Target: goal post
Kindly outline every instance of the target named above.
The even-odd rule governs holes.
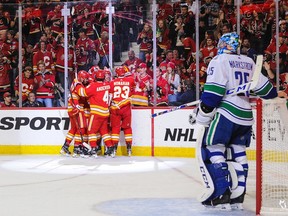
[[[256,123],[256,215],[288,215],[288,118],[287,103],[285,99],[276,98],[272,100],[265,100],[259,99],[257,100]]]

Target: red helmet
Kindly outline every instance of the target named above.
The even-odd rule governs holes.
[[[100,69],[94,73],[94,76],[95,80],[103,80],[105,77],[105,71],[101,69]]]
[[[120,76],[124,76],[126,72],[124,68],[125,67],[119,66],[121,67],[117,67],[115,71],[118,77]]]
[[[125,72],[126,73],[130,72],[130,70],[128,66],[126,65],[121,66],[124,68]]]
[[[84,81],[82,80],[89,79],[90,76],[89,76],[88,72],[84,71],[86,70],[82,70],[78,72],[77,76],[78,80],[79,80],[82,82]]]
[[[89,69],[88,73],[91,74],[92,74],[100,69],[99,66],[93,66]]]

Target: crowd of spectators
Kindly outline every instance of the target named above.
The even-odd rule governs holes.
[[[18,44],[19,31],[18,26],[18,2],[1,0],[0,8],[0,100],[4,100],[4,94],[9,92],[16,105],[19,99],[19,89],[22,85],[22,98],[23,104],[28,100],[30,92],[34,92],[37,101],[41,102],[41,106],[52,107],[61,106],[63,102],[64,72],[64,19],[61,12],[64,2],[39,1],[27,0],[21,1],[23,6],[22,25],[22,59],[23,71],[19,74],[18,67],[18,61],[19,57]],[[196,8],[191,0],[170,1],[166,0],[157,0],[158,5],[156,30],[157,50],[157,86],[156,105],[174,105],[184,103],[178,98],[188,91],[191,96],[191,100],[195,100],[196,88],[202,89],[206,79],[206,69],[210,61],[217,53],[217,42],[222,34],[237,30],[237,22],[236,7],[233,0],[205,0],[201,1],[199,20],[200,62],[200,71],[196,72],[195,16]],[[129,50],[127,59],[122,60],[134,77],[137,84],[135,101],[134,105],[154,105],[153,88],[153,54],[153,39],[152,22],[147,19],[150,12],[149,0],[120,0],[112,1],[115,8],[112,28],[113,36],[113,60],[117,62],[121,61],[121,52]],[[257,54],[265,54],[265,62],[263,66],[263,71],[276,85],[276,22],[279,26],[280,84],[284,91],[288,92],[286,85],[288,81],[287,57],[288,29],[288,6],[285,0],[279,1],[279,21],[275,17],[275,2],[271,0],[261,1],[243,0],[240,9],[241,13],[240,26],[242,43],[241,48],[241,53],[255,59]],[[92,66],[96,66],[110,68],[109,62],[108,17],[106,13],[107,1],[72,1],[68,3],[71,10],[71,15],[68,19],[69,44],[68,67],[70,82],[76,71],[84,70],[88,71]],[[139,43],[139,56],[135,56],[134,50],[130,50],[131,42]],[[200,86],[196,86],[196,73],[199,73]],[[22,75],[22,83],[19,87],[19,75]]]
[[[207,76],[206,71],[208,65],[211,59],[217,55],[217,44],[220,37],[225,33],[237,31],[237,8],[234,0],[205,0],[201,1],[199,17],[199,23],[200,59],[199,72],[196,71],[196,55],[195,20],[196,6],[194,1],[188,0],[174,2],[163,0],[158,0],[157,27],[156,31],[157,47],[157,66],[159,66],[163,78],[167,80],[169,89],[164,91],[158,91],[162,87],[157,84],[157,91],[160,99],[166,92],[167,104],[172,105],[179,104],[177,100],[183,92],[185,84],[189,83],[189,90],[194,89],[199,88],[201,92]],[[242,43],[239,52],[250,57],[255,61],[258,54],[264,54],[264,61],[262,73],[266,75],[276,86],[276,38],[279,37],[280,85],[280,89],[285,97],[287,97],[288,90],[287,86],[288,80],[288,1],[279,1],[279,20],[276,20],[275,2],[270,0],[262,1],[243,0],[240,10],[240,34]],[[140,52],[139,57],[141,61],[146,62],[148,67],[147,71],[151,70],[152,34],[151,25],[145,24],[143,30],[139,33],[137,41],[140,46]],[[196,86],[196,74],[199,73],[199,81],[200,86]],[[279,35],[276,37],[276,26],[279,26]],[[195,100],[195,95],[192,95],[190,100]],[[159,105],[163,105],[163,100],[159,100]],[[171,70],[169,63],[174,63]]]

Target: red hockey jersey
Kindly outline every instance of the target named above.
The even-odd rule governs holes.
[[[109,94],[110,88],[110,84],[105,82],[91,82],[84,90],[84,92],[80,92],[80,96],[88,97],[88,100],[90,104],[90,110],[91,114],[98,115],[103,117],[107,117],[110,115],[109,110],[110,99]]]
[[[119,109],[129,104],[131,104],[131,98],[133,91],[134,93],[135,85],[136,85],[133,77],[131,76],[129,77],[125,77],[117,78],[111,81],[110,83],[111,89],[110,87],[110,92],[112,95],[112,100],[111,109]]]

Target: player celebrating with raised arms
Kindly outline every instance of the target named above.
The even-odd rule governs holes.
[[[115,151],[116,152],[120,134],[120,130],[122,129],[124,133],[127,148],[127,152],[128,156],[131,156],[132,152],[131,148],[132,144],[132,140],[131,113],[131,95],[134,90],[136,85],[132,76],[125,77],[126,70],[122,67],[118,67],[115,71],[118,77],[110,82],[111,87],[110,92],[112,95],[112,101],[110,109],[111,114],[110,119],[112,131],[111,138],[112,136],[112,141],[114,145]]]
[[[259,72],[259,76],[257,84],[253,91],[259,96],[265,99],[271,99],[277,97],[277,91],[264,75],[261,74],[262,62],[262,58],[256,69],[255,64],[251,58],[243,55],[237,55],[237,51],[240,45],[239,35],[235,33],[225,33],[220,39],[218,43],[218,55],[211,60],[207,69],[207,80],[204,86],[204,91],[201,96],[200,104],[196,110],[196,122],[201,125],[198,139],[197,158],[206,190],[202,195],[200,200],[204,206],[215,207],[226,210],[235,209],[243,209],[242,203],[243,203],[246,190],[246,182],[248,174],[248,163],[246,153],[246,147],[249,147],[250,143],[253,120],[252,110],[249,101],[249,92],[242,93],[234,95],[227,93],[227,89],[231,89],[236,87],[251,80],[253,74]]]

